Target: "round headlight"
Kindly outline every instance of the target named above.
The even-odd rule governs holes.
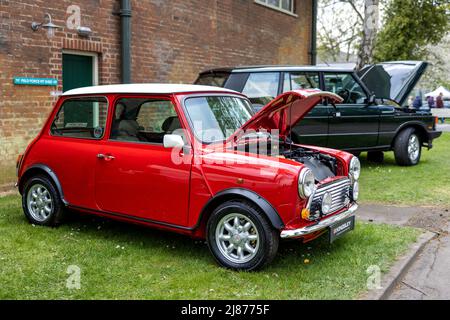
[[[359,183],[356,181],[355,181],[352,187],[352,194],[351,194],[353,201],[357,201],[359,196]]]
[[[353,178],[354,180],[358,180],[360,176],[361,168],[360,162],[358,158],[357,157],[353,157],[350,163],[349,168],[349,173]]]
[[[304,199],[310,197],[312,194],[315,188],[315,178],[311,170],[309,169],[303,169],[300,173],[298,181],[298,189],[300,197]]]
[[[332,196],[330,192],[326,192],[323,197],[322,200],[322,204],[321,209],[323,214],[326,215],[330,213],[331,212],[332,202]]]

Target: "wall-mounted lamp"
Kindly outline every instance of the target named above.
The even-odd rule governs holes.
[[[55,34],[56,29],[61,28],[60,26],[55,25],[52,21],[51,15],[48,13],[46,13],[44,17],[44,22],[40,23],[36,22],[32,22],[31,27],[33,31],[36,31],[40,29],[41,28],[47,29],[47,34],[49,38],[53,37]]]
[[[89,37],[92,33],[92,30],[88,27],[81,26],[77,28],[77,32],[80,37],[85,37],[85,38]]]

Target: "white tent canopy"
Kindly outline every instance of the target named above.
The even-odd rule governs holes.
[[[443,98],[445,98],[450,99],[450,91],[445,88],[442,85],[435,90],[431,92],[425,94],[425,97],[429,96],[436,97],[442,92],[443,94]]]

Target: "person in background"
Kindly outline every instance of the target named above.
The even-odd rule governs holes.
[[[426,99],[429,107],[430,109],[435,107],[435,103],[434,98],[433,96],[428,96]]]
[[[444,108],[443,98],[443,94],[441,91],[436,99],[436,107],[439,108]],[[444,123],[445,122],[445,118],[441,117],[440,119],[441,123]]]
[[[413,108],[416,108],[414,109],[419,110],[422,106],[422,100],[420,96],[416,96],[416,97],[413,102]]]
[[[414,102],[413,96],[409,96],[408,101],[408,106],[411,110],[413,107],[413,100]]]

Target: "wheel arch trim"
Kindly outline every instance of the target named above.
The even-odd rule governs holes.
[[[32,171],[41,171],[48,175],[54,184],[60,196],[63,203],[67,206],[68,202],[64,199],[64,195],[62,187],[60,181],[57,176],[55,172],[48,166],[44,164],[38,163],[39,164],[34,164],[27,168],[23,173],[18,184],[20,194],[21,192],[22,194],[24,180],[23,178],[27,176]]]
[[[428,131],[426,127],[422,122],[418,121],[411,121],[403,123],[399,126],[395,132],[394,136],[391,143],[391,147],[393,147],[395,142],[395,141],[400,133],[404,130],[408,128],[415,128],[413,129],[421,128],[418,130],[422,131],[419,134],[422,139],[422,145],[424,142],[428,142]]]
[[[264,198],[255,192],[247,189],[241,188],[230,188],[221,191],[217,193],[204,205],[202,209],[196,225],[194,229],[198,228],[206,217],[209,216],[213,209],[217,207],[217,205],[221,203],[221,200],[225,200],[231,199],[235,197],[239,199],[245,199],[250,201],[256,205],[262,210],[265,215],[269,220],[271,224],[275,229],[280,230],[284,228],[284,224],[281,218],[278,213],[268,201]]]

